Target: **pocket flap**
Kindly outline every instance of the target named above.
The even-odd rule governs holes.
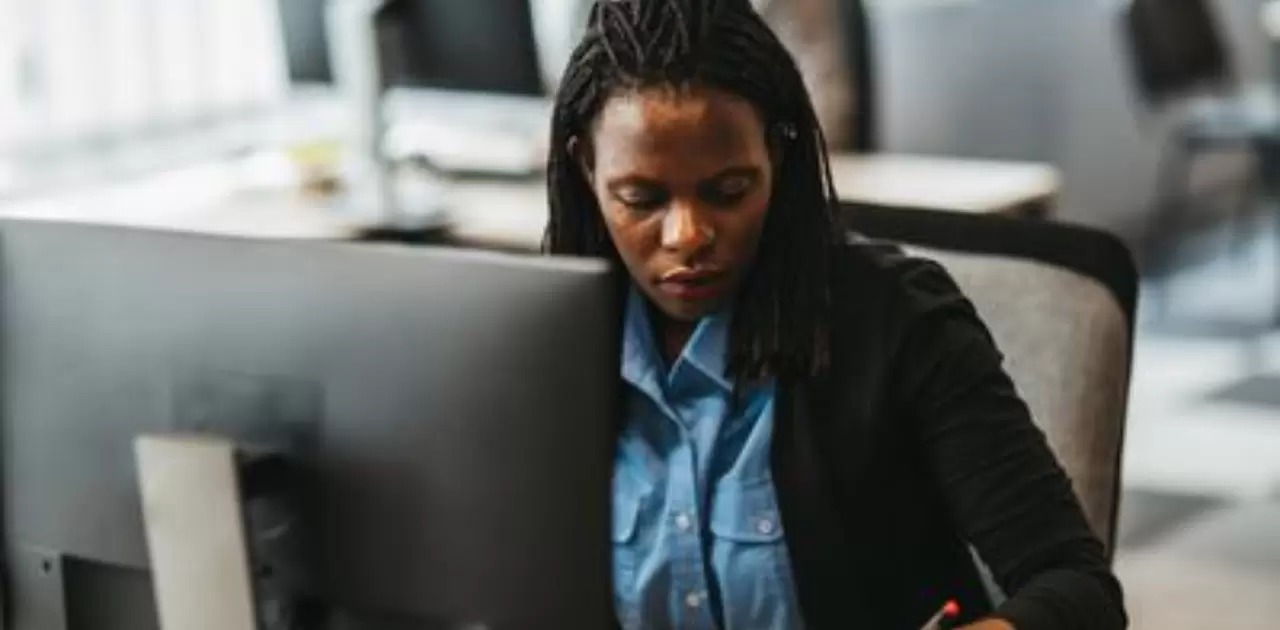
[[[612,512],[612,542],[617,543],[629,543],[634,537],[636,532],[640,509],[643,490],[642,486],[629,475],[624,473],[614,475],[613,487]]]
[[[783,539],[783,529],[773,486],[770,480],[765,480],[745,485],[731,481],[719,483],[713,502],[710,524],[711,532],[719,538],[748,543],[772,543]]]

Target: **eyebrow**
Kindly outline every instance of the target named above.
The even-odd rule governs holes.
[[[733,166],[722,170],[698,183],[698,186],[732,177],[745,177],[753,180],[761,178],[762,171],[758,166]],[[659,180],[639,175],[626,175],[608,182],[607,188],[613,190],[626,186],[638,186],[660,188],[664,186]]]
[[[731,167],[722,171],[707,179],[706,182],[725,179],[731,177],[743,177],[753,179],[759,178],[763,172],[759,167],[753,166],[738,166],[736,167]]]

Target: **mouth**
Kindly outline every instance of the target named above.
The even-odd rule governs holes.
[[[677,299],[691,301],[699,301],[713,298],[722,292],[726,276],[723,272],[712,270],[698,270],[682,269],[664,275],[659,281],[659,288],[665,293]]]

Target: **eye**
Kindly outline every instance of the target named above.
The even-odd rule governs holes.
[[[718,181],[705,192],[704,196],[710,201],[719,205],[733,205],[740,201],[749,194],[756,182],[753,178],[742,176],[733,176]]]
[[[743,176],[728,177],[720,182],[717,187],[722,194],[729,195],[741,195],[745,194],[750,190],[754,183],[754,178]]]
[[[643,211],[650,211],[659,208],[667,202],[667,196],[663,191],[651,188],[639,186],[627,186],[615,190],[613,194],[616,201],[631,209]]]

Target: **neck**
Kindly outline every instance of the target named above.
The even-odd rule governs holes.
[[[670,366],[680,356],[692,335],[696,322],[683,322],[671,319],[663,314],[656,308],[650,305],[650,319],[653,323],[655,338],[658,340],[664,361]]]
[[[671,320],[667,320],[660,324],[660,330],[664,360],[670,365],[679,357],[692,335],[694,324],[685,322],[678,322]]]

